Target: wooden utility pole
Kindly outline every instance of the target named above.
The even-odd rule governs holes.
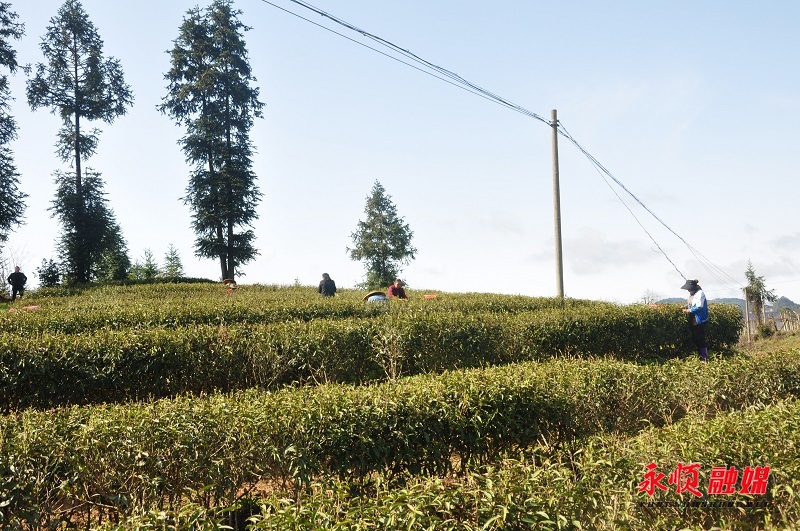
[[[552,143],[553,177],[555,244],[557,283],[557,296],[562,299],[564,298],[562,250],[561,229],[560,197],[559,174],[558,149],[558,131],[557,112],[554,108],[551,112]]]
[[[748,289],[746,286],[744,289],[745,310],[744,315],[746,326],[746,330],[747,342],[750,343],[751,341],[751,333],[749,315],[749,306]]]

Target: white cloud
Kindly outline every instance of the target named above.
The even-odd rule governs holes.
[[[580,229],[578,236],[564,239],[565,267],[578,274],[594,274],[614,268],[618,268],[630,265],[642,264],[652,260],[657,254],[640,242],[629,240],[612,240],[600,231],[588,228]]]

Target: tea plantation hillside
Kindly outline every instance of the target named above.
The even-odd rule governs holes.
[[[243,286],[230,294],[218,284],[193,283],[40,290],[0,314],[0,526],[13,529],[330,529],[467,529],[717,527],[785,528],[800,521],[798,450],[800,375],[800,340],[787,335],[746,350],[738,346],[742,318],[735,306],[711,306],[711,363],[696,360],[680,306],[620,306],[601,302],[484,294],[412,293],[408,302],[364,303],[362,293],[344,290],[337,298],[320,298],[313,287]]]

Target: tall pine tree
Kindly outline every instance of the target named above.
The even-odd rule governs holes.
[[[353,260],[364,262],[366,269],[365,287],[369,289],[383,288],[390,285],[399,274],[403,264],[407,264],[414,258],[417,251],[411,244],[413,233],[402,217],[398,216],[396,207],[380,182],[375,181],[371,192],[367,199],[365,208],[366,220],[358,222],[358,229],[352,234],[353,248],[346,249]]]
[[[253,151],[249,136],[255,118],[262,116],[263,103],[258,100],[259,89],[250,85],[257,80],[252,75],[243,35],[249,29],[238,20],[241,11],[233,9],[230,0],[216,0],[204,11],[196,8],[187,12],[171,53],[171,68],[165,77],[168,81],[168,93],[159,109],[186,128],[186,135],[180,140],[187,162],[194,166],[184,200],[193,209],[192,225],[196,235],[195,252],[199,257],[214,258],[219,261],[222,279],[235,279],[237,267],[251,260],[259,253],[254,246],[255,235],[251,224],[257,217],[256,206],[261,197],[252,168],[251,158]]]
[[[3,71],[0,75],[0,243],[5,242],[12,227],[21,223],[25,208],[24,198],[28,196],[19,190],[19,174],[14,163],[13,154],[9,145],[17,136],[17,128],[15,120],[9,113],[9,103],[12,98],[10,94],[8,75]],[[3,2],[0,5],[0,66],[5,67],[12,75],[18,67],[16,52],[10,43],[10,39],[20,39],[24,33],[24,25],[16,22],[18,15],[11,10],[10,4]]]
[[[33,110],[43,107],[50,107],[53,114],[58,114],[62,120],[62,127],[58,134],[57,153],[64,162],[70,161],[74,168],[72,183],[64,183],[65,174],[57,171],[56,178],[58,189],[53,210],[63,223],[60,247],[68,254],[64,257],[70,279],[81,283],[92,280],[98,262],[110,243],[119,240],[112,235],[120,233],[102,195],[102,182],[98,184],[99,174],[93,173],[91,189],[87,190],[82,163],[96,151],[99,129],[85,130],[82,121],[100,120],[109,124],[125,113],[133,98],[130,88],[125,82],[121,66],[117,59],[102,57],[103,40],[78,0],[67,0],[51,20],[40,46],[46,62],[37,64],[34,77],[28,81],[27,92],[28,102]],[[95,205],[101,205],[104,211],[101,215]],[[102,198],[98,204],[97,193]]]

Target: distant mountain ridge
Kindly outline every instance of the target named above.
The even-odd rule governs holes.
[[[777,299],[773,305],[774,308],[779,309],[785,307],[790,309],[796,312],[800,312],[800,304],[794,302],[787,298],[782,296]]]

